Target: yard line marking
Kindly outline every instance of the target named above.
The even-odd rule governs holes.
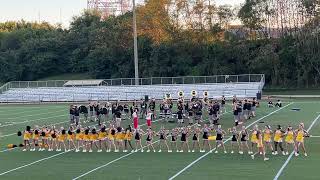
[[[273,180],[278,180],[278,179],[288,164],[292,158],[294,154],[294,151],[293,151],[282,166],[277,173]],[[307,130],[307,132],[309,132],[316,122],[317,122],[320,117],[320,115],[318,115],[314,120]]]
[[[319,138],[320,136],[310,135],[310,137],[312,137]]]
[[[19,122],[16,122],[11,124],[1,125],[0,128],[3,127],[11,126],[19,124],[27,123],[28,122],[32,122],[40,120],[43,120],[55,118],[64,116],[68,116],[65,114],[62,115],[49,117],[36,119],[23,121]]]
[[[0,176],[2,176],[11,172],[21,169],[25,167],[27,167],[32,165],[43,161],[46,160],[53,158],[57,156],[63,155],[64,154],[69,152],[71,151],[66,151],[68,152],[62,152],[48,157],[41,159],[38,160],[28,164],[26,164],[22,166],[20,166],[16,168],[6,171],[0,174]],[[148,125],[146,123],[141,125],[140,124],[140,128],[142,126]],[[160,120],[159,118],[158,120],[152,122],[156,122]],[[154,143],[158,142],[159,141],[155,141]],[[74,150],[73,148],[72,150]]]
[[[39,108],[37,109],[28,111],[24,111],[13,114],[16,115],[21,114],[29,112],[33,112],[41,110],[45,110],[45,111],[48,109],[43,109]],[[16,110],[11,112],[9,111],[0,111],[0,113],[9,113],[7,112],[12,113],[16,111],[17,111],[17,109],[13,109]],[[0,119],[7,119],[9,118],[5,118],[0,116]],[[25,117],[27,116],[22,116]]]
[[[168,179],[171,180],[175,178],[181,174],[195,164],[208,155],[213,152],[216,148],[215,148],[211,150],[205,154],[201,156],[197,159],[192,162],[188,165],[173,176]],[[276,110],[264,116],[253,122],[247,126],[246,125],[246,129],[247,129],[258,122],[267,117],[268,117],[273,114],[287,107],[292,104],[294,103],[292,101],[291,103],[287,105],[282,107],[282,108]],[[232,137],[229,138],[224,141],[224,143],[230,141]]]
[[[30,166],[39,162],[44,161],[48,159],[51,159],[52,158],[63,154],[67,152],[63,152],[56,154],[39,160],[38,160],[28,164],[21,166],[18,167],[7,171],[0,174],[0,176],[2,176],[9,173],[23,168],[26,167]]]
[[[47,112],[43,113],[35,114],[32,114],[23,116],[17,117],[6,118],[0,117],[0,119],[6,119],[10,120],[19,118],[23,118],[33,116],[42,115],[47,114],[49,113]],[[63,110],[59,110],[51,112],[49,112],[50,113],[55,113],[59,112],[66,111],[64,108]],[[25,113],[24,111],[23,113]],[[16,115],[15,113],[14,115]]]

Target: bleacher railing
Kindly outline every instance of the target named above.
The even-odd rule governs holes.
[[[172,77],[159,77],[143,78],[139,78],[139,85],[157,85],[180,84],[198,84],[219,83],[228,83],[233,82],[231,83],[252,82],[261,82],[261,90],[263,86],[265,78],[264,74],[243,74],[241,75],[226,75],[204,76],[194,76]],[[13,81],[8,83],[4,85],[0,88],[0,93],[1,93],[11,88],[26,88],[49,87],[63,87],[67,82],[73,80],[49,80],[47,81]],[[116,79],[104,79],[102,83],[96,86],[135,86],[135,78],[118,78]],[[77,86],[89,86],[84,83],[81,85],[81,81],[77,81],[80,83]]]

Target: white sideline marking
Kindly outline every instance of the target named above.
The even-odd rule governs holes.
[[[201,156],[197,159],[192,162],[188,165],[173,176],[168,179],[171,180],[175,178],[181,174],[192,166],[211,153],[215,150],[215,148],[211,150],[205,154]],[[246,125],[246,129],[247,129],[261,120],[279,111],[292,104],[294,103],[292,101],[291,103],[285,106],[270,113],[264,116],[253,122],[247,126]],[[229,141],[230,139],[231,141],[231,137],[227,139],[224,142],[224,143]]]
[[[26,164],[22,166],[20,166],[16,168],[6,171],[0,174],[0,176],[2,176],[11,172],[21,169],[25,167],[27,167],[32,165],[43,161],[46,160],[53,158],[57,156],[63,155],[64,154],[69,152],[71,151],[66,151],[68,152],[62,152],[48,157],[41,159],[38,160],[31,163]],[[140,128],[142,126],[148,125],[145,123],[141,125],[140,124]],[[154,122],[160,121],[160,119],[153,121]],[[155,143],[159,141],[160,140],[153,142]],[[130,154],[132,153],[130,153],[125,156],[128,156]],[[4,152],[6,151],[10,151],[8,150],[4,150]],[[74,150],[73,148],[72,150]]]
[[[42,115],[54,113],[65,111],[66,111],[64,108],[63,110],[51,111],[53,112],[49,111],[51,112],[46,112],[37,114],[33,114],[27,115],[16,117],[10,117],[8,118],[0,117],[0,119],[15,120],[21,118],[30,117],[40,115]],[[17,115],[18,114],[14,114],[13,116]],[[48,110],[43,110],[46,111]],[[24,111],[23,113],[25,113]]]
[[[49,117],[45,118],[41,118],[37,119],[29,120],[18,122],[16,122],[11,124],[1,125],[0,128],[3,127],[11,126],[19,124],[27,123],[28,122],[32,122],[40,120],[43,120],[55,118],[64,116],[68,116],[65,114],[62,115]]]
[[[273,180],[278,180],[278,179],[283,171],[284,171],[285,167],[287,166],[289,162],[292,158],[294,154],[294,151],[293,151],[282,166],[277,173]],[[320,115],[318,115],[314,120],[307,130],[308,133],[320,117]]]
[[[19,112],[18,112],[13,115],[17,115],[25,113],[32,112],[41,111],[39,110],[47,111],[47,109],[43,109],[39,108],[39,109],[32,110]],[[0,113],[7,113],[8,112],[12,113],[15,111],[10,112],[12,111],[0,111]],[[0,116],[0,119],[16,119],[14,118],[5,118]],[[26,117],[28,116],[23,116],[21,117],[17,117],[20,118]],[[13,109],[16,111],[17,111],[17,109]],[[56,110],[58,109],[57,107]],[[54,110],[56,109],[51,109]]]

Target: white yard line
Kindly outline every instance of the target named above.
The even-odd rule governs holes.
[[[24,111],[20,111],[17,109],[13,107],[12,109],[15,111],[10,112],[12,111],[10,111],[11,109],[9,109],[6,111],[0,111],[0,113],[5,113],[3,114],[10,113],[14,113],[14,115],[17,115],[26,113],[39,111],[43,110],[44,111],[48,111],[48,109],[43,109],[42,107],[42,109],[38,107],[37,109],[33,110],[25,110],[24,108]],[[57,110],[62,108],[60,106],[59,108],[54,108],[49,110]],[[0,119],[6,119],[8,118],[1,117],[0,115]],[[25,117],[24,115],[23,117]]]
[[[278,179],[288,164],[292,158],[294,154],[294,150],[289,156],[285,162],[279,170],[273,180],[278,180]],[[314,125],[318,120],[320,117],[320,115],[318,115],[313,121],[312,123],[307,130],[308,133]]]
[[[201,156],[189,164],[177,173],[168,179],[171,180],[175,178],[184,172],[199,161],[207,156],[215,150],[215,148],[205,154]],[[289,106],[290,105],[294,103],[291,103],[287,105],[268,114],[264,116],[253,122],[247,126],[246,125],[246,129],[247,129],[258,122],[262,120],[279,111]],[[227,139],[224,142],[224,143],[227,142],[231,140],[231,137]]]
[[[64,110],[60,110],[54,111],[50,112],[52,111],[37,114],[23,115],[25,116],[14,117],[6,118],[0,117],[0,119],[16,120],[18,120],[20,118],[30,117],[39,115],[43,115],[48,114],[61,112],[65,111],[66,112],[65,108]],[[17,115],[18,114],[13,114],[13,116]],[[45,111],[49,111],[47,110],[42,110]]]
[[[31,122],[42,120],[45,120],[59,117],[66,116],[68,115],[64,114],[62,115],[49,117],[36,119],[23,121],[19,122],[16,122],[11,124],[1,125],[0,128],[3,127],[14,126],[12,125],[22,124],[26,123]]]

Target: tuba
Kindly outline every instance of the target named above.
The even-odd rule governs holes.
[[[209,95],[208,91],[204,91],[203,93],[203,97],[205,97],[205,98],[209,96]]]
[[[191,96],[194,97],[198,96],[197,95],[197,91],[196,90],[192,90],[191,92]]]
[[[184,97],[184,92],[183,91],[179,91],[178,94],[178,95],[180,98]]]

